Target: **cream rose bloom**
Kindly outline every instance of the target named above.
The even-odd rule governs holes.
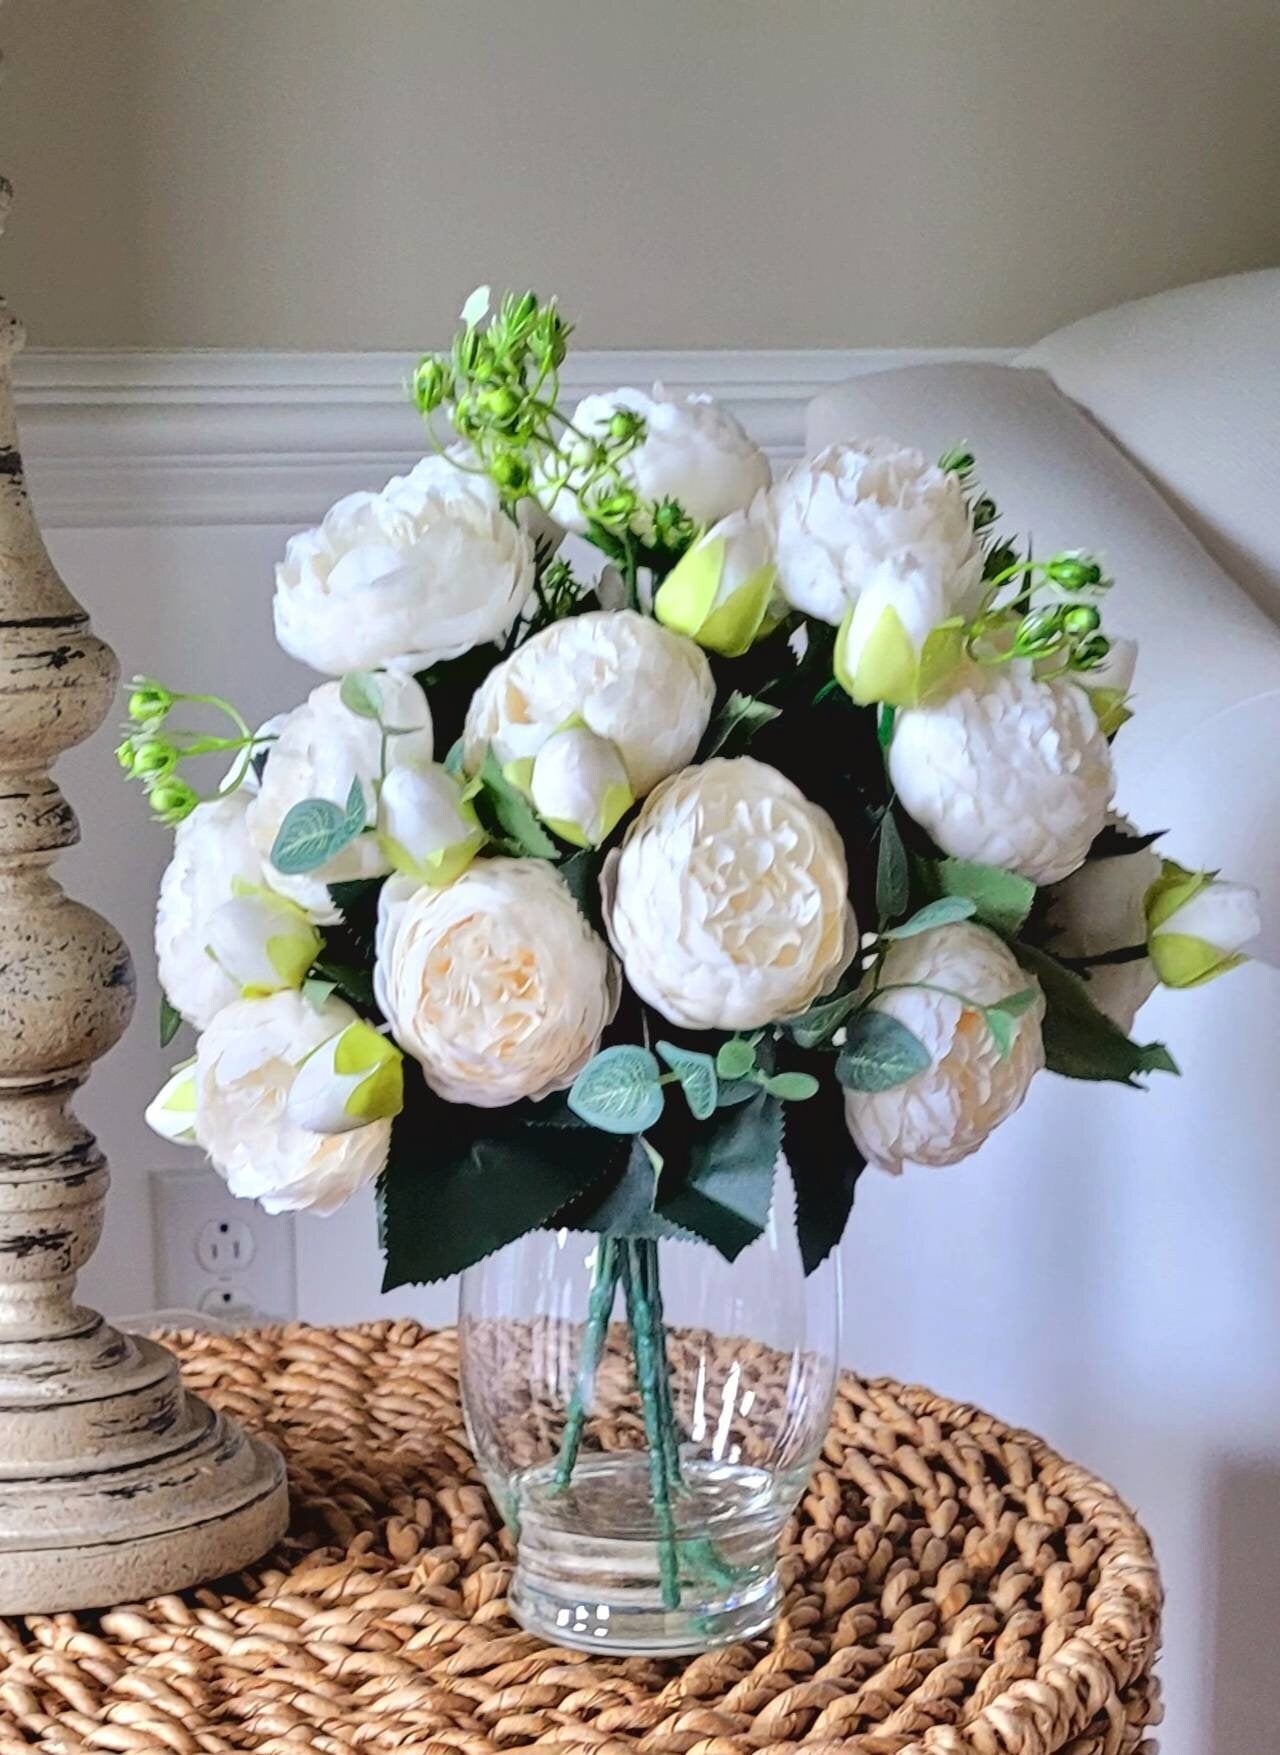
[[[943,700],[898,712],[889,755],[889,774],[903,806],[946,854],[1018,872],[1038,884],[1056,883],[1078,867],[1104,824],[1115,784],[1110,750],[1086,693],[1067,680],[1037,681],[1029,664],[1017,661],[996,665],[970,665]]]
[[[551,865],[538,859],[479,859],[452,884],[442,889],[419,887],[400,874],[386,882],[380,896],[374,983],[378,1003],[402,1049],[420,1063],[427,1083],[444,1100],[491,1108],[545,1096],[568,1087],[597,1049],[602,1032],[616,1011],[620,988],[615,964]]]
[[[469,773],[477,772],[491,743],[501,764],[533,760],[551,736],[575,718],[618,749],[634,794],[641,798],[662,779],[690,763],[710,720],[716,690],[707,657],[694,642],[633,610],[600,610],[564,619],[540,631],[494,669],[474,696],[464,728],[464,762]]]
[[[374,833],[361,833],[316,872],[290,876],[276,870],[270,860],[271,849],[290,808],[308,798],[324,798],[344,809],[353,780],[358,778],[365,800],[368,826],[375,827],[375,782],[382,776],[383,740],[379,722],[351,712],[341,701],[340,682],[321,684],[285,718],[267,760],[258,792],[247,805],[247,826],[250,839],[262,863],[263,880],[279,893],[297,902],[320,924],[331,924],[340,917],[328,897],[327,884],[383,875],[392,863]],[[388,772],[401,764],[430,763],[433,751],[432,721],[425,694],[412,676],[389,671],[378,678],[383,722],[397,731],[385,740]]]
[[[1147,926],[1143,900],[1147,891],[1161,873],[1161,858],[1151,847],[1133,852],[1089,860],[1047,892],[1048,924],[1055,935],[1048,946],[1057,957],[1072,960],[1146,944]],[[1086,986],[1092,1002],[1124,1032],[1130,1032],[1138,1011],[1159,984],[1155,968],[1147,955],[1124,963],[1097,965],[1087,970]],[[1124,830],[1134,830],[1126,818],[1111,815],[1109,820]]]
[[[642,442],[623,457],[617,473],[622,483],[636,491],[640,504],[631,526],[644,541],[653,539],[652,510],[666,499],[676,500],[697,525],[708,526],[747,503],[771,481],[768,460],[725,407],[704,393],[678,398],[667,396],[661,384],[655,384],[652,393],[625,387],[609,393],[589,396],[578,404],[572,416],[572,426],[590,440],[605,435],[618,410],[631,410],[643,418],[646,430]],[[586,530],[591,510],[580,502],[574,477],[546,508],[565,529],[580,533]]]
[[[1041,993],[1014,1019],[1011,1051],[1002,1059],[979,1006],[991,1005],[1036,985],[996,935],[968,921],[931,929],[892,943],[880,970],[880,988],[897,987],[872,1001],[874,1009],[888,1014],[912,1032],[933,1057],[931,1066],[898,1086],[882,1092],[845,1091],[846,1120],[853,1139],[868,1160],[896,1174],[906,1161],[940,1167],[970,1156],[1023,1101],[1032,1078],[1044,1063],[1041,1023],[1045,1007]]]
[[[270,1213],[306,1210],[322,1215],[332,1213],[381,1172],[389,1148],[391,1122],[380,1119],[341,1133],[317,1133],[299,1125],[290,1112],[289,1098],[301,1066],[316,1050],[360,1021],[352,1008],[332,997],[317,1007],[290,990],[262,998],[236,1001],[219,1012],[198,1040],[195,1067],[195,1137],[235,1196],[257,1200]]]
[[[260,886],[264,881],[261,859],[247,829],[248,794],[240,792],[202,804],[176,827],[173,854],[161,881],[155,924],[155,945],[160,983],[172,1006],[198,1030],[205,1029],[217,1012],[239,996],[240,985],[208,952],[210,920],[233,896],[236,886]]]
[[[983,559],[959,477],[928,462],[923,454],[886,438],[831,445],[812,459],[795,464],[775,485],[768,496],[780,590],[794,608],[837,627],[871,576],[894,558],[917,571],[933,574],[944,583],[949,611],[971,611],[981,583]]]
[[[711,760],[673,776],[651,794],[604,873],[605,913],[608,929],[633,990],[672,1022],[691,1029],[747,1030],[798,1014],[839,979],[858,945],[843,847],[830,817],[778,771],[749,757]]]
[[[393,478],[380,493],[355,493],[336,503],[319,526],[292,537],[276,573],[275,630],[283,650],[315,669],[331,675],[386,665],[416,671],[505,635],[523,608],[534,585],[534,544],[503,510],[497,490],[487,477],[466,472],[444,456],[424,458],[407,476]]]

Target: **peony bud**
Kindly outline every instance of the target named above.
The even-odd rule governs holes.
[[[173,1143],[194,1144],[197,1098],[194,1060],[176,1069],[143,1113],[147,1125],[161,1137]]]
[[[212,912],[207,924],[206,950],[239,988],[241,998],[259,997],[300,987],[324,942],[301,906],[266,889],[240,886],[230,899]]]
[[[856,703],[914,707],[943,691],[964,657],[964,618],[954,613],[952,600],[936,568],[918,566],[910,555],[895,555],[876,566],[843,618],[836,642],[834,664],[836,679]]]
[[[398,1115],[403,1106],[403,1056],[395,1044],[364,1021],[356,1021],[320,1045],[302,1061],[291,1084],[286,1103],[289,1118],[299,1126],[317,1134],[340,1134]]]
[[[1257,891],[1246,885],[1220,880],[1212,873],[1187,871],[1171,861],[1164,862],[1161,876],[1148,889],[1145,899],[1149,954],[1163,985],[1174,988],[1198,986],[1246,961],[1240,950],[1261,931]]]
[[[553,831],[576,846],[596,846],[603,842],[632,804],[635,796],[617,745],[581,724],[571,724],[552,734],[533,760],[528,786],[534,806]]]
[[[662,624],[695,640],[699,645],[728,657],[739,657],[780,623],[788,608],[776,593],[777,572],[766,530],[744,511],[735,511],[717,523],[691,547],[656,591],[653,613]]]
[[[391,770],[382,785],[379,802],[377,844],[393,869],[410,874],[420,883],[438,887],[452,882],[470,863],[486,838],[463,786],[439,764],[406,764]]]

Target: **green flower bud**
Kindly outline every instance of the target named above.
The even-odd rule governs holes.
[[[1091,633],[1100,626],[1101,618],[1099,611],[1090,605],[1075,605],[1066,611],[1062,619],[1062,627],[1068,635],[1077,636]]]
[[[599,496],[592,507],[593,515],[606,524],[624,524],[632,517],[638,505],[638,498],[634,490],[625,486],[619,486]]]
[[[505,450],[494,457],[490,465],[490,475],[494,482],[506,496],[522,495],[528,488],[531,480],[531,471],[527,459],[519,453]]]
[[[135,751],[135,746],[132,738],[127,738],[115,748],[115,754],[119,765],[126,774],[132,774]]]
[[[679,503],[672,499],[666,499],[654,508],[652,518],[655,546],[673,551],[683,550],[693,540],[696,528],[693,520]]]
[[[138,677],[134,679],[127,710],[130,718],[137,722],[143,722],[162,719],[174,705],[175,696],[170,690],[152,679]]]
[[[974,528],[981,529],[992,524],[998,515],[998,509],[994,500],[986,495],[975,501],[972,508],[972,516]]]
[[[1098,634],[1086,639],[1076,648],[1072,661],[1072,669],[1086,671],[1095,669],[1103,663],[1111,652],[1111,643],[1105,635]]]
[[[1060,643],[1062,636],[1062,609],[1046,609],[1030,613],[1020,620],[1014,641],[1014,651],[1020,656],[1043,656],[1052,651]]]
[[[452,375],[442,361],[434,357],[425,357],[419,364],[414,374],[413,393],[415,403],[421,413],[426,414],[433,412],[447,401],[453,390]]]
[[[453,361],[459,375],[470,378],[474,373],[481,353],[481,337],[475,330],[469,329],[455,337],[452,350]]]
[[[509,425],[520,412],[523,406],[523,398],[513,389],[506,385],[493,388],[487,391],[478,399],[481,407],[497,425]]]
[[[1064,554],[1053,557],[1046,565],[1047,576],[1057,584],[1070,591],[1076,591],[1102,583],[1102,572],[1097,563],[1079,555]]]
[[[162,781],[150,789],[149,798],[155,817],[164,824],[174,826],[192,813],[200,802],[198,795],[188,783],[176,776]]]
[[[134,746],[131,770],[134,775],[140,778],[152,777],[159,778],[172,772],[178,762],[178,751],[175,746],[162,739],[152,738]]]
[[[554,369],[562,363],[567,353],[568,326],[564,323],[554,305],[550,304],[542,309],[530,334],[530,344],[540,363]]]
[[[643,436],[645,428],[643,417],[635,411],[627,408],[620,408],[614,413],[609,422],[608,432],[612,438],[619,441],[629,441]]]
[[[975,466],[975,459],[972,453],[965,449],[958,448],[947,451],[939,460],[939,468],[948,473],[953,473],[963,477],[971,473]]]

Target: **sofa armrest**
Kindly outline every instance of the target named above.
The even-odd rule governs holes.
[[[811,405],[807,432],[811,451],[835,441],[886,432],[935,456],[962,442],[977,455],[979,480],[1000,506],[1003,530],[1031,538],[1037,553],[1082,546],[1098,551],[1117,582],[1105,609],[1108,628],[1141,639],[1134,719],[1121,731],[1118,744],[1119,804],[1147,828],[1171,824],[1170,853],[1189,864],[1214,865],[1261,888],[1273,949],[1280,951],[1280,767],[1280,631],[1208,554],[1164,499],[1101,431],[1038,370],[968,362],[911,367],[863,376],[823,394]]]

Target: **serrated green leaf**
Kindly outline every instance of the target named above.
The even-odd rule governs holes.
[[[491,746],[486,752],[480,775],[484,796],[501,830],[517,844],[522,852],[530,856],[555,861],[560,857],[556,844],[541,823],[530,804],[504,774]]]
[[[865,1161],[849,1135],[845,1119],[843,1089],[833,1080],[823,1080],[814,1100],[784,1109],[784,1154],[791,1173],[796,1205],[796,1229],[805,1275],[813,1273],[838,1243],[845,1230]]]
[[[1047,1068],[1068,1077],[1094,1081],[1113,1081],[1135,1086],[1138,1074],[1162,1071],[1178,1074],[1179,1068],[1163,1043],[1137,1044],[1094,1006],[1085,982],[1039,948],[1015,942],[1011,947],[1022,966],[1036,976],[1047,1003],[1042,1028]]]
[[[715,1062],[709,1054],[683,1048],[665,1041],[657,1041],[655,1047],[658,1055],[677,1076],[692,1115],[699,1121],[708,1119],[717,1108],[718,1084]]]
[[[365,806],[359,780],[354,780],[345,811],[328,799],[313,798],[299,801],[286,814],[271,849],[269,862],[284,875],[303,875],[317,870],[350,843],[365,826]],[[353,807],[353,797],[359,793],[358,810]]]
[[[878,915],[882,921],[894,919],[906,909],[909,898],[909,871],[905,848],[891,806],[886,809],[880,822],[875,891]]]
[[[785,1071],[769,1077],[763,1087],[769,1095],[783,1101],[792,1102],[806,1101],[815,1096],[819,1089],[819,1081],[814,1075],[800,1071]]]
[[[898,926],[885,931],[882,936],[889,939],[906,939],[937,927],[957,922],[973,916],[976,911],[976,905],[970,897],[956,895],[943,897],[925,905],[907,920]]]
[[[856,1014],[847,1025],[847,1039],[837,1058],[836,1073],[840,1083],[849,1088],[864,1092],[882,1092],[897,1087],[932,1065],[932,1057],[924,1044],[900,1021],[886,1012],[867,1009]]]
[[[735,1109],[718,1111],[715,1120],[698,1129],[690,1150],[687,1164],[677,1184],[668,1190],[665,1174],[658,1189],[657,1214],[711,1243],[727,1260],[733,1260],[764,1231],[772,1202],[774,1173],[781,1145],[782,1105],[759,1089],[749,1102]]]
[[[692,1234],[654,1211],[660,1164],[655,1164],[652,1149],[642,1136],[635,1136],[629,1143],[628,1157],[602,1185],[593,1184],[586,1193],[555,1214],[548,1223],[556,1228],[587,1231],[622,1238],[674,1238],[692,1240]],[[616,1135],[609,1143],[616,1148],[624,1144]]]
[[[568,1107],[588,1125],[609,1133],[638,1134],[651,1125],[661,1116],[664,1102],[658,1060],[646,1049],[632,1045],[617,1045],[600,1051],[579,1073],[568,1093]]]
[[[382,701],[380,685],[377,678],[373,673],[365,671],[352,671],[343,676],[340,686],[339,697],[342,704],[347,710],[360,717],[376,721],[380,717]]]
[[[374,1006],[374,998],[371,968],[339,961],[327,956],[317,959],[313,965],[313,973],[318,983],[329,984],[340,997],[359,1010],[366,1011]]]
[[[756,1046],[744,1038],[734,1037],[722,1043],[715,1056],[715,1067],[717,1074],[728,1080],[742,1079],[752,1071],[756,1064]]]
[[[1016,933],[1024,922],[1035,900],[1036,886],[1029,880],[1017,874],[974,862],[945,858],[936,867],[937,880],[944,896],[968,897],[974,902],[976,917],[984,924],[1004,933]]]
[[[725,700],[708,728],[698,759],[706,760],[715,755],[731,755],[741,753],[759,729],[779,717],[782,710],[754,696],[735,689]]]
[[[183,1021],[181,1015],[169,1000],[167,995],[161,990],[158,1023],[158,1032],[159,1046],[164,1049],[172,1042]]]

